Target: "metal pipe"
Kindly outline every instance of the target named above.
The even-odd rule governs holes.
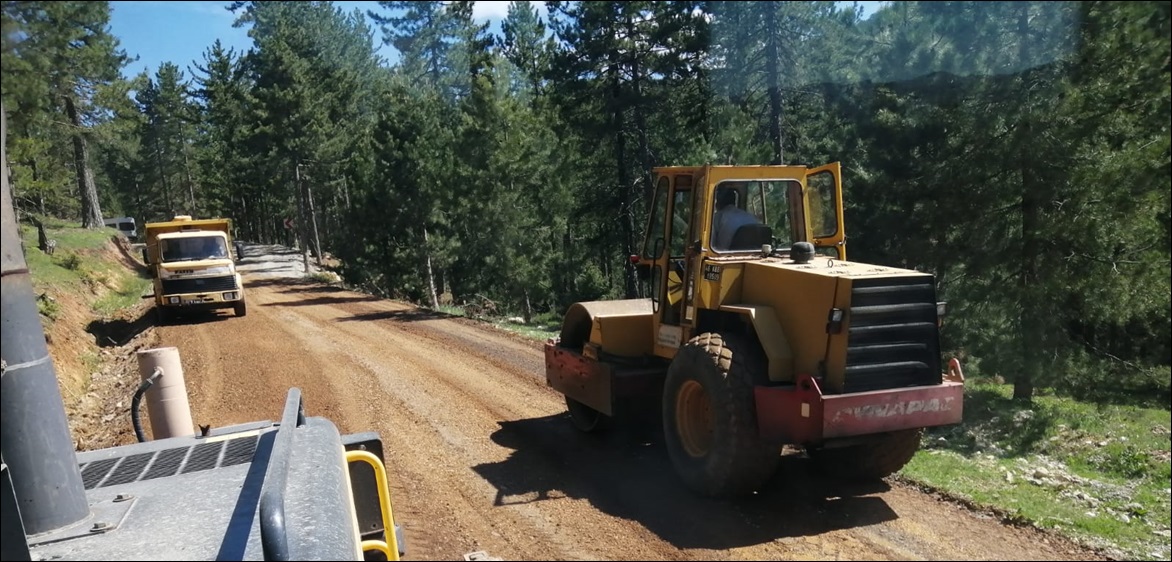
[[[2,204],[0,211],[0,354],[3,368],[0,380],[0,453],[9,469],[17,502],[26,533],[31,535],[54,530],[79,521],[90,513],[54,365],[48,353],[45,337],[25,259],[20,246],[21,237],[13,209],[8,177],[6,147],[6,120],[0,107],[0,157]]]
[[[130,409],[132,424],[137,439],[139,443],[147,441],[142,426],[140,416],[140,405],[144,394],[154,383],[158,377],[162,375],[162,368],[156,367],[152,375],[142,382],[133,396]]]
[[[191,415],[182,367],[178,350],[174,346],[144,350],[137,352],[140,378],[144,381],[150,378],[158,368],[163,374],[160,381],[155,384],[155,391],[146,395],[147,406],[153,439],[196,435]]]

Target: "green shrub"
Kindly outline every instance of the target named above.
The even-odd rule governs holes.
[[[66,252],[53,261],[59,266],[72,271],[76,271],[79,270],[82,264],[82,259],[80,255],[72,252]]]
[[[56,320],[60,312],[60,307],[54,299],[47,297],[43,297],[36,300],[39,314],[51,320]]]
[[[1115,441],[1108,444],[1089,456],[1088,461],[1091,465],[1104,472],[1126,478],[1143,478],[1154,468],[1153,458],[1148,452],[1141,450],[1130,444]]]

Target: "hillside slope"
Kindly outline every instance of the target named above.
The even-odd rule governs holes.
[[[90,450],[135,442],[129,414],[130,401],[138,383],[136,351],[155,346],[158,340],[145,315],[150,309],[149,301],[142,298],[143,291],[149,292],[145,269],[135,256],[136,250],[126,238],[109,230],[84,231],[62,223],[45,228],[49,237],[57,241],[57,248],[49,255],[37,248],[37,231],[29,226],[22,229],[26,256],[37,298],[48,349],[55,367],[72,434],[77,450]]]

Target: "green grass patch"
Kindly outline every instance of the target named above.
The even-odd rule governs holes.
[[[1079,541],[1114,552],[1128,559],[1169,560],[1170,491],[1170,414],[1167,409],[1093,404],[1052,396],[1037,396],[1031,405],[1012,401],[1012,387],[969,380],[966,384],[964,424],[928,432],[923,449],[902,471],[901,477],[1005,514],[1011,519],[1058,531]]]
[[[440,312],[453,316],[460,316],[462,317],[466,316],[464,309],[460,307],[449,305],[440,305],[437,310]]]
[[[561,327],[559,322],[551,322],[545,321],[535,318],[531,324],[527,324],[504,320],[500,320],[494,323],[502,328],[522,335],[526,337],[540,341],[544,341],[548,339],[559,335]]]
[[[84,229],[76,225],[53,219],[44,219],[48,237],[57,241],[56,249],[50,256],[38,248],[38,233],[35,227],[22,225],[22,238],[24,242],[25,255],[34,289],[40,294],[50,289],[70,293],[81,293],[91,290],[100,296],[92,306],[96,312],[107,315],[138,303],[150,282],[118,263],[102,259],[97,251],[110,243],[114,235],[112,229]],[[39,298],[38,305],[42,314],[53,320],[58,313],[54,302]]]
[[[70,248],[75,250],[98,249],[103,247],[111,241],[115,234],[114,230],[109,228],[97,229],[84,229],[79,227],[54,229],[46,227],[47,235],[58,242],[58,248]]]
[[[39,314],[47,318],[52,321],[55,321],[60,313],[60,307],[55,300],[47,298],[38,298],[36,301]]]
[[[127,275],[120,278],[119,288],[106,294],[95,302],[93,306],[95,311],[104,315],[111,315],[117,311],[132,307],[143,301],[143,295],[149,292],[148,290],[151,286],[151,280],[133,275]]]

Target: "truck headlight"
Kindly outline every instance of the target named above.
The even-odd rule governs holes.
[[[176,296],[171,296],[173,297],[169,297],[169,302],[172,304],[179,304],[180,300],[180,298]]]
[[[235,300],[237,297],[237,293],[235,292],[226,292],[221,296],[225,300]]]

